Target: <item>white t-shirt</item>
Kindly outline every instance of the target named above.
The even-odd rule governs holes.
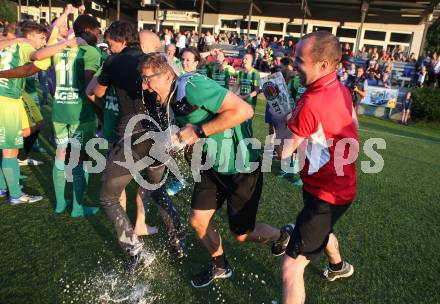
[[[183,35],[181,35],[178,39],[177,43],[176,44],[177,47],[180,48],[185,48],[186,46],[186,37]]]
[[[166,34],[164,35],[165,45],[169,45],[171,42],[171,36],[168,34]]]
[[[215,40],[213,36],[211,35],[207,36],[205,36],[205,41],[206,45],[210,45],[214,44]]]

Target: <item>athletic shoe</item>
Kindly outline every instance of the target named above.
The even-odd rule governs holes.
[[[18,162],[20,166],[35,165],[35,166],[44,164],[44,162],[43,161],[39,161],[31,158],[28,158],[24,160],[19,160]]]
[[[338,271],[335,271],[331,270],[329,266],[326,267],[322,275],[324,279],[330,282],[332,282],[338,279],[350,277],[354,272],[354,267],[350,264],[344,261],[343,264],[342,269]]]
[[[294,176],[294,174],[293,173],[289,173],[282,170],[278,173],[277,177],[282,178],[293,178]]]
[[[9,193],[8,190],[0,190],[0,198],[2,198],[8,196]]]
[[[291,182],[294,186],[298,186],[299,187],[303,186],[303,183],[301,179],[299,178],[295,180],[292,180]]]
[[[227,263],[226,268],[223,268],[217,267],[213,264],[211,269],[202,272],[196,275],[191,281],[191,285],[195,288],[200,288],[205,287],[211,284],[212,281],[216,279],[223,279],[231,277],[232,273],[232,270]]]
[[[173,240],[175,241],[171,241],[169,249],[170,254],[177,258],[181,258],[188,257],[189,254],[184,240]]]
[[[8,203],[9,201],[9,205],[13,206],[21,204],[32,203],[38,202],[39,201],[43,199],[43,197],[41,196],[34,196],[26,194],[24,194],[18,198],[14,198],[10,197]]]
[[[140,253],[134,256],[130,257],[130,260],[127,262],[126,267],[128,271],[133,273],[139,271],[141,271],[147,267],[152,264],[152,263],[155,259],[155,255],[153,253],[147,252],[144,248]]]
[[[181,182],[178,180],[171,180],[167,187],[166,191],[169,196],[173,196],[175,195],[181,191],[186,187],[186,183],[185,182]]]
[[[294,224],[287,224],[287,225],[281,228],[280,231],[280,238],[272,244],[272,246],[271,250],[273,255],[275,256],[279,256],[284,254],[294,229]]]

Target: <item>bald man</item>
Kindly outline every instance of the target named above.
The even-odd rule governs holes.
[[[141,78],[138,72],[138,66],[146,52],[156,51],[161,44],[156,34],[143,30],[139,36],[132,24],[122,21],[118,21],[111,24],[105,34],[110,50],[113,54],[103,65],[102,70],[93,86],[89,86],[88,94],[92,101],[95,97],[102,98],[109,87],[113,88],[118,99],[119,119],[117,130],[118,138],[107,158],[106,167],[102,176],[102,183],[100,195],[100,202],[115,230],[121,248],[131,257],[126,267],[133,272],[147,267],[154,259],[154,254],[146,250],[143,242],[136,234],[125,211],[121,206],[119,200],[122,192],[133,178],[129,169],[120,165],[126,162],[125,153],[126,146],[131,147],[130,152],[134,162],[138,162],[148,154],[152,144],[151,140],[146,140],[134,145],[136,141],[148,131],[158,131],[155,124],[149,121],[138,122],[128,135],[125,127],[135,115],[148,113],[164,131],[168,126],[166,110],[156,107],[156,94],[147,91],[143,91]],[[170,251],[179,257],[186,256],[186,249],[184,241],[185,236],[183,232],[179,216],[171,201],[162,187],[150,194],[157,204],[169,231],[171,245]],[[161,182],[166,170],[165,165],[158,165],[154,167],[148,167],[140,173],[153,185]]]
[[[342,259],[337,238],[333,232],[333,227],[350,206],[356,196],[356,161],[344,162],[351,157],[356,158],[358,147],[357,120],[349,91],[336,77],[336,67],[342,57],[338,39],[330,33],[317,31],[304,36],[297,44],[294,63],[299,75],[301,84],[306,87],[289,119],[284,116],[273,115],[277,137],[283,140],[283,144],[277,147],[278,156],[283,159],[291,157],[298,147],[299,152],[305,154],[304,148],[307,147],[305,163],[300,172],[303,183],[303,208],[297,217],[295,226],[281,263],[281,273],[283,288],[283,303],[300,304],[305,302],[304,272],[307,265],[318,258],[324,253],[327,255],[329,263],[322,276],[329,282],[351,276],[354,271],[354,267]]]
[[[142,51],[146,54],[153,52],[160,51],[162,47],[160,40],[160,38],[154,33],[148,30],[143,30],[139,32],[139,36],[140,44]]]

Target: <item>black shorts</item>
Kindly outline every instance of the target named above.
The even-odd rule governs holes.
[[[295,227],[293,233],[286,250],[286,254],[295,259],[298,255],[304,255],[307,259],[312,261],[317,259],[323,252],[328,242],[329,234],[333,232],[333,227],[339,219],[352,204],[349,204],[340,206],[331,204],[324,201],[305,191],[303,191],[303,195],[304,207],[297,217]]]
[[[259,165],[259,169],[251,173],[240,173],[229,175],[220,174],[211,169],[201,172],[201,183],[195,183],[192,198],[192,209],[197,210],[209,210],[221,208],[225,200],[227,201],[227,211],[230,230],[237,235],[242,235],[253,231],[255,226],[256,216],[261,195],[263,182],[263,176]]]

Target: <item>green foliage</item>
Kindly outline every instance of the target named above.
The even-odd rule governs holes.
[[[11,22],[15,22],[16,20],[16,12],[14,7],[9,1],[5,0],[0,0],[0,20],[5,21]]]
[[[432,52],[437,51],[437,53],[440,49],[440,22],[435,23],[437,24],[432,25],[428,31],[426,39],[426,44],[425,49]]]
[[[413,93],[413,103],[411,111],[412,113],[412,117],[416,119],[423,120],[440,122],[440,90],[432,88],[422,88],[416,89]]]

